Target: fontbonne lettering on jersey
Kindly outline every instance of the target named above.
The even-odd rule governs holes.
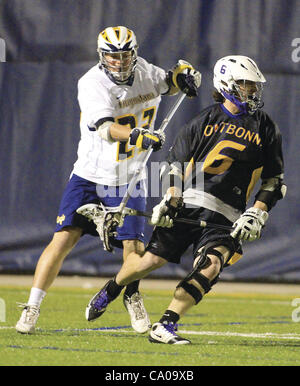
[[[108,381],[129,381],[133,383],[134,384],[136,383],[139,377],[139,373],[129,372],[117,372],[114,370],[111,372],[107,372],[105,376],[105,380]]]
[[[206,136],[210,136],[215,132],[222,132],[236,136],[238,138],[242,138],[258,145],[260,145],[261,141],[259,134],[254,132],[255,131],[248,130],[242,127],[239,127],[230,123],[222,122],[219,124],[211,125],[207,125],[204,130],[204,135]]]
[[[121,101],[119,101],[119,107],[122,108],[131,106],[131,107],[135,105],[136,104],[143,103],[155,98],[155,94],[153,92],[143,95],[139,95],[136,97],[135,97]]]

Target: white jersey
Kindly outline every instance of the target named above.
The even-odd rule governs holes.
[[[78,148],[78,158],[74,165],[73,173],[83,178],[99,184],[114,186],[123,185],[127,183],[137,167],[142,153],[135,146],[131,146],[128,142],[115,142],[111,143],[101,138],[93,128],[100,119],[107,118],[113,118],[115,122],[132,127],[145,127],[153,131],[158,107],[161,100],[161,94],[167,93],[168,87],[165,80],[166,75],[164,70],[147,62],[144,58],[138,57],[134,78],[132,86],[124,85],[115,85],[97,64],[78,80],[78,99],[81,112],[80,126],[81,132],[81,137]],[[144,169],[140,179],[145,178],[146,174]]]

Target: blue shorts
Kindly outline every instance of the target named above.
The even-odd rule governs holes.
[[[101,201],[105,206],[112,207],[118,207],[127,189],[127,185],[121,186],[113,186],[99,185],[73,174],[67,185],[62,197],[56,222],[57,223],[55,232],[59,231],[68,226],[83,228],[83,234],[89,234],[95,236],[99,236],[94,223],[89,221],[83,216],[76,213],[76,210],[81,206],[90,203],[98,203]],[[145,218],[136,216],[126,216],[122,227],[116,229],[118,234],[115,240],[119,241],[113,244],[121,249],[122,245],[121,240],[139,240],[144,242],[144,238]],[[142,211],[146,211],[146,196],[144,182],[139,182],[133,195],[128,201],[127,207]]]

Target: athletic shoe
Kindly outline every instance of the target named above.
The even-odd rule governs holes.
[[[25,334],[34,334],[35,332],[35,326],[37,322],[40,313],[40,309],[39,307],[34,305],[22,304],[20,302],[19,307],[23,307],[23,311],[20,319],[17,323],[15,327],[17,331],[17,332]]]
[[[139,292],[136,292],[130,297],[124,294],[123,301],[125,307],[130,315],[132,328],[137,332],[142,334],[148,331],[151,327],[151,323],[143,302],[143,299]]]
[[[157,322],[153,325],[148,339],[152,343],[178,344],[191,344],[191,342],[187,339],[181,337],[174,332],[177,331],[177,324],[171,323],[173,322],[167,323],[168,322],[162,323]]]
[[[101,290],[95,295],[93,297],[86,308],[86,319],[89,321],[93,321],[98,318],[105,312],[108,305],[113,299],[111,299],[108,295],[107,290],[106,290],[108,286],[112,281],[113,280],[109,280]]]

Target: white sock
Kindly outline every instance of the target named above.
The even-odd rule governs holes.
[[[46,292],[38,288],[33,288],[35,287],[31,288],[30,296],[28,301],[28,305],[33,305],[40,306],[44,297],[45,297],[46,293]]]

